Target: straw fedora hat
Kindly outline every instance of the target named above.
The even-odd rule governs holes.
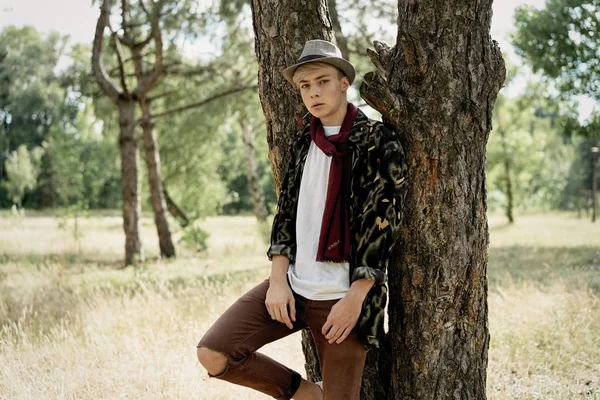
[[[322,40],[310,40],[305,43],[305,45],[301,55],[296,64],[288,67],[283,71],[283,75],[286,80],[293,83],[293,76],[297,68],[305,64],[312,62],[321,62],[329,64],[338,68],[343,71],[348,78],[350,85],[355,80],[355,68],[346,60],[342,56],[340,49],[332,43]]]

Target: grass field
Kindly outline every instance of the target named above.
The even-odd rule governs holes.
[[[195,344],[212,322],[242,293],[267,276],[270,268],[265,253],[267,247],[258,234],[253,217],[220,217],[207,219],[202,226],[210,232],[209,251],[199,255],[178,246],[180,257],[174,261],[156,260],[157,241],[151,218],[144,217],[141,228],[148,262],[136,268],[120,269],[124,239],[118,214],[105,213],[80,220],[80,240],[74,240],[72,227],[58,228],[59,220],[44,213],[29,213],[23,218],[16,218],[7,213],[0,213],[0,399],[266,399],[264,395],[207,378],[195,356]],[[489,316],[491,337],[488,374],[488,399],[600,399],[600,225],[565,214],[517,216],[516,225],[508,226],[500,216],[490,216],[489,287]],[[264,352],[304,373],[299,333],[265,347]]]

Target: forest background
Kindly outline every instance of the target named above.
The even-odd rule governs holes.
[[[174,16],[165,28],[164,51],[167,59],[164,78],[152,92],[160,96],[151,103],[157,114],[201,102],[198,106],[156,118],[156,129],[162,168],[162,184],[170,199],[192,220],[213,215],[228,215],[273,212],[276,201],[262,114],[255,84],[257,69],[249,6],[242,1],[182,3],[169,12]],[[97,7],[76,6],[83,13],[80,21],[73,24],[76,38],[47,27],[61,25],[61,16],[40,23],[44,28],[10,25],[11,19],[37,21],[36,16],[25,17],[26,2],[12,3],[5,0],[0,17],[2,27],[0,45],[0,207],[77,212],[93,209],[119,209],[121,205],[117,113],[92,79],[90,60]],[[515,3],[495,2],[492,29],[507,59],[509,72],[494,113],[494,130],[488,143],[487,172],[488,210],[503,210],[507,215],[522,211],[565,210],[590,213],[591,209],[592,147],[597,144],[597,95],[592,72],[569,81],[567,72],[544,70],[544,63],[553,62],[560,45],[569,46],[578,54],[586,41],[558,44],[545,55],[527,53],[526,29],[518,30],[532,9],[522,8],[513,22],[510,15]],[[351,58],[361,76],[370,69],[366,51],[375,38],[394,42],[393,24],[397,14],[393,2],[379,1],[366,4],[356,1],[338,5],[340,33],[347,40]],[[140,175],[142,210],[152,211],[147,179]],[[569,65],[556,68],[585,70],[586,61],[574,55]],[[114,46],[107,45],[107,69],[115,71],[116,61],[109,56]],[[353,99],[373,116],[378,115],[353,93]],[[260,200],[262,208],[252,207],[253,191]],[[250,177],[254,174],[259,182],[253,189]],[[585,35],[580,25],[575,34]],[[255,159],[248,168],[248,157]],[[597,50],[598,43],[588,43]],[[544,3],[533,2],[538,8]]]

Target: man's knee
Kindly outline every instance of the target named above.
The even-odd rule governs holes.
[[[200,362],[211,376],[216,376],[222,374],[226,370],[228,363],[227,357],[226,357],[221,353],[214,351],[204,347],[197,347],[197,354],[199,362]]]

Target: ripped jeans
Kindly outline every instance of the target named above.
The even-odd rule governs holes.
[[[258,352],[263,345],[277,340],[308,327],[315,341],[320,363],[324,398],[344,400],[359,399],[361,380],[367,351],[359,341],[355,330],[340,344],[329,344],[321,332],[332,306],[340,299],[320,301],[307,299],[295,293],[296,320],[291,330],[284,324],[272,319],[265,306],[266,293],[269,287],[269,280],[267,279],[243,295],[220,316],[199,342],[197,347],[204,347],[224,354],[228,360],[227,368],[218,375],[212,377],[257,390],[277,399],[291,399],[300,385],[301,374]]]

